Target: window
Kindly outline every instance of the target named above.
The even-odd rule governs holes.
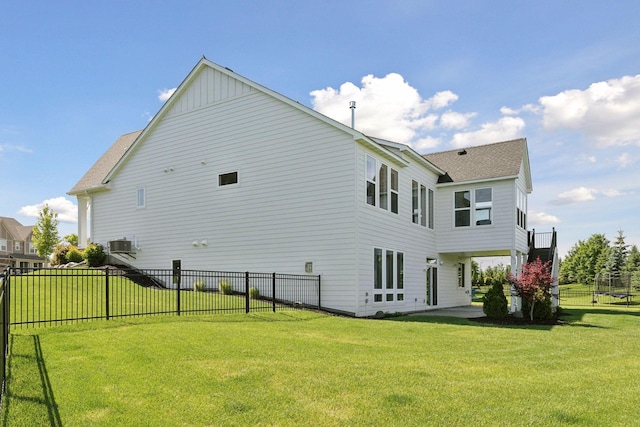
[[[368,155],[366,158],[366,190],[367,204],[374,206],[376,205],[376,160]]]
[[[374,248],[374,302],[383,302],[404,301],[404,253],[388,249]]]
[[[473,225],[477,226],[492,225],[492,188],[481,188],[473,191],[467,190],[454,193],[454,223],[455,227],[467,227]],[[473,207],[473,219],[472,216],[472,205]]]
[[[29,253],[31,254],[35,254],[36,253],[36,249],[35,245],[31,242],[29,242],[28,245],[29,249]]]
[[[433,190],[429,189],[428,192],[428,211],[429,209],[428,218],[428,226],[430,229],[434,229],[434,194]]]
[[[527,225],[526,219],[527,213],[527,199],[526,195],[522,190],[518,188],[517,191],[517,199],[516,218],[516,222],[519,227],[526,229]]]
[[[490,225],[492,222],[492,188],[485,188],[483,189],[475,189],[475,225]]]
[[[463,263],[458,263],[458,287],[465,287],[465,264]]]
[[[416,181],[412,181],[412,222],[426,227],[429,223],[429,228],[433,228],[433,191],[429,189],[429,190],[423,185]]]
[[[233,172],[221,174],[219,176],[218,182],[219,186],[223,186],[227,185],[236,184],[238,183],[238,172],[236,171],[234,172]]]
[[[398,172],[370,156],[366,156],[366,203],[372,206],[378,206],[382,209],[390,211],[397,214],[399,205],[399,179]]]
[[[5,239],[0,239],[0,251],[7,251],[7,240]]]
[[[21,242],[19,241],[15,241],[14,244],[14,251],[20,251],[21,249]]]
[[[145,193],[145,189],[143,188],[141,188],[137,190],[137,206],[138,208],[142,208],[145,207],[146,199]]]
[[[454,212],[455,218],[455,227],[461,227],[470,226],[471,206],[470,191],[455,192]]]

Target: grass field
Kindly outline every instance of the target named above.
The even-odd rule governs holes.
[[[383,320],[350,319],[303,311],[209,316],[132,318],[17,331],[10,336],[11,354],[2,418],[4,426],[68,425],[73,426],[216,426],[278,425],[367,426],[622,426],[637,425],[640,418],[640,334],[640,310],[566,309],[565,326],[491,326],[462,319],[414,316]]]
[[[140,286],[125,277],[116,275],[111,276],[108,287],[103,271],[82,269],[72,270],[60,270],[52,269],[11,277],[11,308],[10,322],[16,324],[58,323],[67,319],[90,319],[112,317],[175,313],[178,307],[176,290],[147,287]],[[180,312],[205,313],[215,311],[245,311],[246,302],[244,295],[226,295],[216,292],[193,292],[191,286],[180,292]],[[251,310],[267,310],[271,308],[270,301],[251,298],[249,302]]]

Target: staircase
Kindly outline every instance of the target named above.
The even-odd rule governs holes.
[[[552,228],[552,232],[536,233],[534,229],[528,233],[529,245],[529,250],[527,262],[535,262],[539,257],[542,263],[551,262],[551,276],[556,279],[551,288],[553,307],[557,307],[559,303],[559,291],[558,284],[559,262],[557,247],[557,234],[555,228]]]
[[[142,287],[146,287],[166,289],[166,285],[155,277],[145,273],[145,272],[122,262],[109,262],[110,270],[110,274],[123,276]],[[109,261],[114,261],[114,259],[110,259]]]

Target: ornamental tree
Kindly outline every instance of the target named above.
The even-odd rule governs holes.
[[[516,277],[511,274],[509,276],[509,280],[513,286],[517,295],[521,297],[523,301],[528,303],[530,319],[534,321],[534,311],[535,303],[544,301],[550,299],[551,295],[551,285],[556,281],[551,275],[551,261],[543,263],[539,257],[533,262],[524,263],[521,273]]]
[[[49,262],[49,258],[55,247],[59,242],[58,232],[57,225],[58,227],[57,213],[49,208],[48,204],[44,204],[46,205],[40,210],[37,223],[33,228],[32,237],[32,241],[36,249],[37,255]]]

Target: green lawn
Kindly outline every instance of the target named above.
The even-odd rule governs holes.
[[[303,311],[205,316],[132,318],[17,331],[10,336],[11,352],[6,395],[2,408],[3,426],[63,425],[68,426],[241,426],[254,425],[277,426],[386,426],[621,426],[638,425],[640,418],[640,333],[640,310],[588,309],[567,311],[566,326],[491,326],[462,319],[416,316],[382,320],[350,319]]]
[[[108,288],[104,272],[97,270],[78,269],[72,270],[60,270],[52,269],[19,276],[13,276],[11,280],[11,306],[10,323],[36,324],[41,322],[54,323],[62,319],[88,319],[123,316],[131,316],[177,312],[177,290],[159,289],[140,286],[125,277],[114,275],[110,277]],[[244,312],[246,303],[245,297],[241,295],[226,295],[216,292],[193,292],[190,286],[180,292],[180,308],[183,313],[202,313],[214,310]],[[266,300],[252,299],[249,306],[254,310],[271,308],[271,303]]]

